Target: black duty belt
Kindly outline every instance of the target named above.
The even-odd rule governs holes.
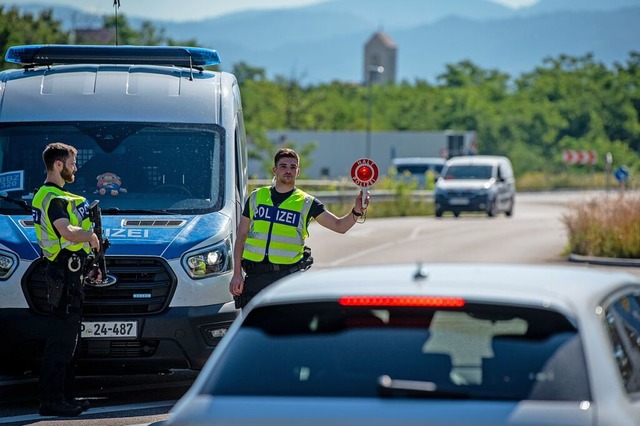
[[[242,265],[244,269],[247,273],[261,274],[266,273],[284,271],[289,271],[293,272],[297,271],[301,269],[299,262],[292,264],[282,264],[260,263],[253,262],[247,261],[243,261]]]
[[[56,258],[53,262],[61,267],[66,268],[73,272],[76,272],[84,268],[87,257],[86,253],[70,252],[66,251],[58,254]]]

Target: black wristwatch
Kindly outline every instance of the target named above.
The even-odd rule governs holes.
[[[359,213],[355,211],[355,208],[352,208],[351,212],[354,216],[358,217],[362,217],[363,216],[363,212]]]

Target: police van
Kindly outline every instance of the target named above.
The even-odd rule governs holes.
[[[241,99],[236,78],[232,74],[203,69],[221,62],[216,50],[185,47],[35,45],[10,47],[5,61],[20,64],[22,68],[0,72],[0,324],[2,369],[28,370],[39,367],[46,337],[48,304],[44,273],[45,264],[38,245],[30,208],[34,193],[47,177],[41,155],[46,144],[59,141],[78,148],[76,180],[64,188],[99,204],[102,214],[102,228],[110,244],[105,257],[110,279],[93,286],[86,284],[79,357],[79,371],[200,369],[238,314],[228,288],[233,269],[233,243],[247,189],[247,151]]]

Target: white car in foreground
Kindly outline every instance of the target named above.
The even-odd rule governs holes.
[[[166,425],[394,425],[585,425],[631,426],[640,424],[640,280],[632,275],[576,267],[452,264],[379,266],[311,271],[285,278],[255,298],[228,331],[191,388],[172,410]]]

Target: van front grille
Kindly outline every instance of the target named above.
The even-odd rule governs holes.
[[[133,340],[101,340],[81,339],[80,344],[80,356],[84,359],[95,357],[102,358],[108,357],[119,358],[129,358],[150,357],[155,354],[159,344],[159,340],[147,340],[143,341]]]
[[[148,257],[129,257],[123,258],[107,256],[107,268],[110,275],[114,275],[117,279],[116,283],[107,287],[99,287],[85,286],[85,298],[83,310],[83,318],[111,316],[134,316],[154,314],[161,312],[169,305],[177,284],[177,279],[163,259]],[[46,287],[44,276],[46,260],[37,260],[23,279],[23,288],[32,309],[39,313],[45,313],[49,312]]]

